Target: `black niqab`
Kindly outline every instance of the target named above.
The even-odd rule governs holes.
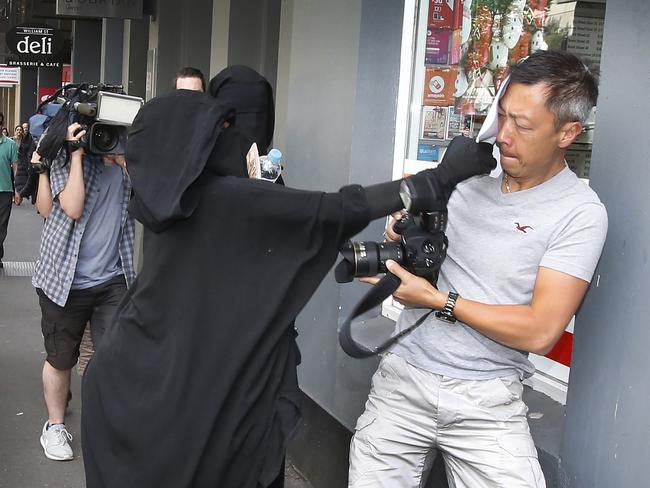
[[[125,154],[135,193],[130,210],[146,227],[142,270],[119,307],[113,327],[105,335],[85,373],[83,389],[82,438],[87,488],[265,488],[277,477],[287,442],[298,421],[296,365],[299,361],[294,329],[290,325],[332,266],[342,243],[367,225],[370,216],[363,188],[356,186],[345,187],[338,193],[309,192],[291,189],[261,181],[225,175],[245,172],[245,146],[236,129],[242,118],[238,113],[233,127],[223,129],[223,122],[231,117],[233,111],[208,95],[178,92],[147,102],[136,118]],[[186,140],[179,126],[195,131]],[[332,341],[335,337],[336,324],[332,324]]]
[[[266,79],[251,68],[239,65],[234,65],[223,70],[210,81],[208,91],[210,95],[216,98],[221,102],[234,107],[236,113],[237,127],[252,142],[257,143],[260,154],[268,154],[273,137],[275,114],[272,87]]]

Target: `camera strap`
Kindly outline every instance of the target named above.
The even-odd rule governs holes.
[[[364,358],[379,354],[385,351],[403,337],[409,334],[423,323],[424,321],[433,311],[430,311],[418,319],[415,323],[391,337],[379,345],[373,348],[369,348],[355,341],[352,336],[351,325],[353,319],[379,305],[389,296],[394,293],[401,284],[401,280],[395,275],[389,272],[372,288],[357,304],[349,315],[342,324],[339,330],[339,342],[345,353],[354,358]]]

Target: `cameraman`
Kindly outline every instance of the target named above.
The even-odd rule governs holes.
[[[135,275],[133,264],[134,223],[127,211],[131,188],[123,155],[98,155],[85,152],[83,143],[86,132],[76,121],[68,126],[69,114],[61,109],[44,135],[31,161],[40,174],[37,207],[42,216],[46,218],[41,240],[40,255],[33,280],[39,299],[42,315],[42,329],[47,357],[42,372],[44,393],[48,414],[40,440],[47,458],[54,460],[68,460],[74,458],[70,443],[72,437],[67,431],[64,423],[70,385],[70,373],[79,356],[79,348],[86,324],[90,321],[93,343],[98,345],[111,322],[117,306]]]
[[[430,314],[421,327],[399,342],[381,362],[351,444],[349,487],[423,487],[428,471],[438,450],[443,454],[450,486],[475,488],[496,486],[541,487],[546,485],[528,427],[521,380],[532,375],[536,369],[528,359],[528,352],[545,355],[553,348],[582,301],[600,255],[607,231],[607,212],[595,193],[566,166],[566,149],[583,130],[583,124],[597,98],[597,81],[578,58],[567,53],[540,51],[512,68],[510,83],[499,103],[499,129],[496,141],[501,153],[502,178],[478,177],[459,184],[449,200],[447,233],[450,244],[436,287],[389,261],[388,269],[403,281],[393,296],[407,307],[400,315],[396,329],[403,330],[433,308],[447,313],[448,321]],[[390,224],[387,237],[398,240]],[[376,277],[363,280],[375,284]]]

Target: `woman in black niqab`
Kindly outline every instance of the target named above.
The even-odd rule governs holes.
[[[118,309],[115,322],[85,373],[83,389],[82,441],[88,488],[109,487],[168,488],[265,488],[278,476],[287,440],[298,421],[296,368],[299,358],[291,324],[333,264],[342,243],[367,225],[370,217],[362,187],[346,187],[336,194],[301,191],[232,175],[245,176],[245,155],[251,139],[238,130],[239,114],[206,93],[179,91],[150,100],[140,111],[130,132],[126,158],[135,193],[129,210],[145,227],[142,271]],[[181,129],[191,136],[186,140],[174,137]]]
[[[366,188],[351,184],[335,193],[301,191],[246,177],[245,155],[256,136],[246,130],[243,114],[206,93],[178,91],[150,100],[138,113],[129,136],[126,158],[134,193],[129,212],[145,226],[142,270],[118,308],[115,320],[89,364],[83,380],[82,442],[87,488],[267,488],[279,474],[287,440],[298,421],[296,365],[299,360],[292,323],[333,264],[343,242],[364,228],[371,218],[378,218],[400,209],[399,180]],[[453,170],[443,164],[413,177],[414,188],[444,189],[475,173],[473,164]],[[452,143],[446,154],[470,161],[491,157],[491,145],[486,156],[474,157],[463,151],[452,151]],[[175,138],[182,131],[191,135],[187,138]],[[462,146],[474,150],[473,143]]]

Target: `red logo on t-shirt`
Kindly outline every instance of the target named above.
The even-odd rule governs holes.
[[[526,231],[526,229],[534,230],[531,226],[527,225],[523,225],[523,227],[519,222],[515,222],[516,228],[518,230],[524,233],[528,233]]]

